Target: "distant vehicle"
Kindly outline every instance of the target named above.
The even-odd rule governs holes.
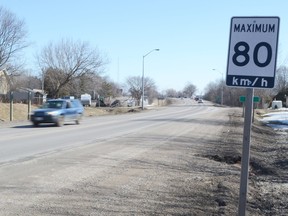
[[[282,106],[282,101],[280,100],[275,100],[273,101],[272,102],[272,109],[277,109],[282,108],[283,104]]]
[[[111,103],[110,107],[117,107],[121,106],[121,104],[120,100],[116,100]]]
[[[136,103],[134,99],[129,99],[125,101],[127,105],[127,107],[134,107]]]
[[[52,123],[56,125],[57,126],[62,126],[64,123],[69,122],[74,122],[77,124],[79,124],[82,117],[84,113],[84,109],[80,101],[76,99],[71,100],[69,99],[52,99],[44,103],[42,107],[33,111],[30,115],[30,121],[34,124],[32,125],[37,126],[42,123]]]
[[[198,99],[198,103],[203,103],[203,100],[202,99]]]
[[[81,102],[83,106],[91,106],[91,95],[86,93],[87,94],[82,94],[80,98]]]

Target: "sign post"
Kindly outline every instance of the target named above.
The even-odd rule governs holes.
[[[238,216],[246,216],[246,209],[249,171],[250,151],[250,146],[252,118],[254,88],[273,88],[275,80],[276,63],[278,39],[279,25],[280,20],[279,17],[232,17],[231,21],[230,32],[226,81],[226,86],[246,88],[245,110],[244,127],[243,141],[241,165],[241,172]]]
[[[253,99],[254,89],[252,88],[247,88],[246,91],[246,99],[245,103],[244,120],[243,143],[242,149],[241,166],[241,172],[240,187],[239,202],[238,215],[241,216],[245,216],[246,212],[247,195],[248,187],[249,168],[250,158],[250,149],[251,131],[252,121]]]

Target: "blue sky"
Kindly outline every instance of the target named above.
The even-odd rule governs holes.
[[[37,74],[39,70],[33,57],[52,41],[56,43],[65,38],[89,42],[92,47],[96,47],[109,58],[110,62],[107,66],[105,75],[109,76],[115,82],[124,83],[128,76],[142,76],[142,56],[154,49],[159,48],[160,52],[153,52],[145,57],[145,75],[153,79],[158,87],[159,91],[171,88],[181,90],[189,82],[197,86],[199,93],[203,92],[208,83],[216,81],[226,76],[226,70],[231,16],[280,16],[280,29],[278,53],[278,65],[287,63],[288,52],[288,3],[284,0],[200,0],[141,0],[84,0],[80,1],[62,0],[1,0],[0,5],[12,12],[20,19],[25,21],[28,32],[28,40],[32,44],[25,52],[27,66],[33,73]]]

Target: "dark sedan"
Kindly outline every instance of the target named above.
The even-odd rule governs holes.
[[[53,100],[48,100],[42,107],[33,111],[30,116],[30,119],[34,126],[38,126],[41,123],[52,123],[58,126],[62,126],[64,123],[69,122],[74,122],[78,125],[84,113],[84,109],[82,105],[79,100],[75,99],[74,100],[62,99],[51,99]]]

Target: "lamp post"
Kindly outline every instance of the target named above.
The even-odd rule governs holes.
[[[144,56],[143,54],[142,65],[142,110],[144,110],[144,61],[145,57],[154,51],[160,51],[160,49],[154,49],[152,50],[146,54]]]
[[[214,71],[215,71],[219,72],[222,76],[221,85],[221,105],[223,105],[224,93],[224,89],[223,82],[224,78],[223,77],[223,73],[215,69],[211,69]]]

